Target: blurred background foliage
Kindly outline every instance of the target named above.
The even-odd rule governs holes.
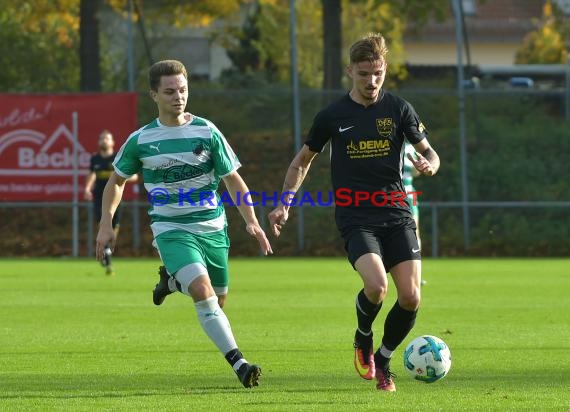
[[[120,86],[115,77],[126,77],[126,50],[118,61],[109,61],[104,57],[115,52],[111,46],[116,43],[118,32],[111,22],[100,21],[101,11],[109,9],[124,21],[129,18],[129,7],[134,23],[139,24],[143,16],[147,27],[166,27],[170,30],[187,27],[207,27],[217,21],[223,21],[216,30],[212,30],[212,38],[225,46],[240,75],[251,77],[252,72],[270,82],[288,82],[290,71],[289,0],[195,0],[191,2],[181,2],[176,0],[148,1],[110,0],[0,0],[0,20],[3,29],[0,33],[4,64],[13,70],[3,70],[0,84],[6,92],[43,92],[86,91],[79,81],[82,72],[88,72],[97,66],[102,70],[99,78],[89,79],[95,85],[88,91],[114,91],[125,88],[126,80]],[[437,0],[398,0],[384,1],[362,0],[297,1],[296,11],[297,17],[298,55],[301,80],[306,87],[321,87],[323,78],[323,36],[340,36],[342,42],[337,50],[332,50],[338,63],[346,64],[347,56],[340,55],[354,39],[369,31],[381,31],[390,42],[390,59],[393,77],[404,78],[402,36],[405,21],[412,19],[419,24],[431,17],[442,18],[447,13],[447,3]],[[324,27],[323,14],[326,8],[334,9],[332,14],[339,13],[340,26]],[[136,66],[148,67],[148,61],[140,60]],[[37,62],[42,62],[42,73],[36,73]],[[145,81],[144,70],[136,70]],[[137,78],[137,84],[144,88],[144,82]],[[342,80],[342,72],[336,81],[338,86]],[[243,19],[244,10],[249,15]]]

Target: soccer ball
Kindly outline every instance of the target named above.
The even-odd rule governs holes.
[[[416,379],[428,383],[434,382],[446,376],[450,369],[451,365],[451,354],[449,348],[445,342],[436,336],[425,335],[416,338],[408,344],[404,353],[404,365],[406,370]]]

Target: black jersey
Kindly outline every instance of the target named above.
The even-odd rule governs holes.
[[[410,143],[415,144],[427,137],[427,132],[411,104],[401,98],[383,90],[377,102],[367,107],[353,101],[348,94],[330,105],[316,115],[305,144],[314,152],[321,152],[328,141],[331,140],[331,176],[333,189],[335,193],[336,208],[335,213],[337,226],[341,230],[354,225],[373,225],[383,226],[391,222],[412,216],[408,203],[398,201],[399,194],[405,193],[402,177],[403,158],[406,138]],[[366,192],[371,196],[366,200]],[[357,191],[359,199],[355,199]]]
[[[114,171],[113,162],[115,158],[115,153],[107,157],[102,156],[99,152],[91,157],[90,162],[90,171],[95,173],[96,177],[95,183],[93,189],[93,195],[95,199],[101,199],[106,184],[113,171]]]

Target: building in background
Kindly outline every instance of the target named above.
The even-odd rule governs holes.
[[[146,82],[146,70],[153,62],[164,59],[177,59],[183,63],[195,78],[213,81],[219,79],[221,72],[232,65],[223,47],[212,40],[212,34],[224,24],[223,20],[215,21],[211,26],[198,28],[190,27],[180,28],[158,23],[145,16],[142,21],[136,21],[133,25],[133,42],[135,61],[135,67],[144,68]],[[128,27],[127,20],[116,13],[106,4],[100,11],[101,15],[100,20],[106,22],[100,26],[103,36],[110,39],[108,46],[110,51],[108,58],[119,60],[126,59],[126,52],[129,46],[128,41]],[[125,64],[116,63],[117,70],[123,70]]]
[[[510,65],[514,64],[515,55],[526,34],[536,28],[534,19],[540,18],[545,0],[495,0],[483,2],[475,0],[463,0],[463,6],[471,63],[478,66],[493,65]],[[413,66],[434,65],[444,66],[457,64],[457,57],[455,23],[451,10],[449,17],[445,22],[431,21],[419,32],[415,32],[410,23],[404,38],[404,46],[406,51],[408,64]]]

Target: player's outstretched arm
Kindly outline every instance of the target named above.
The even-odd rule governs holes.
[[[301,186],[310,168],[311,163],[318,153],[310,150],[307,145],[303,146],[292,161],[287,170],[280,199],[281,203],[273,210],[268,214],[271,230],[275,236],[279,236],[283,227],[288,219],[290,205],[294,196]]]
[[[110,177],[104,189],[102,203],[102,215],[99,224],[99,229],[96,241],[96,257],[98,261],[104,258],[104,248],[111,244],[111,250],[114,250],[115,244],[115,232],[112,227],[112,219],[115,212],[121,201],[126,179],[113,172]]]
[[[246,224],[246,231],[258,240],[262,253],[265,255],[273,253],[271,245],[267,238],[265,233],[259,224],[253,207],[238,200],[239,194],[245,194],[250,193],[246,184],[237,171],[235,171],[222,178],[231,197],[243,218]]]

